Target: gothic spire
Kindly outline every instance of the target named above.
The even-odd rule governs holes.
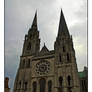
[[[61,12],[59,25],[58,33],[58,37],[61,37],[62,35],[67,36],[69,36],[69,32],[67,26],[64,16],[62,9],[61,8]]]
[[[36,29],[37,31],[37,11],[36,11],[33,21],[31,28],[32,29]]]

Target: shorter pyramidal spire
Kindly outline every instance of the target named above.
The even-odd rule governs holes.
[[[68,29],[64,16],[62,9],[61,10],[60,19],[58,32],[58,37],[61,37],[62,35],[67,36],[69,36],[69,32]]]
[[[37,30],[38,29],[37,24],[37,9],[33,20],[33,22],[31,28],[32,29],[36,29]]]

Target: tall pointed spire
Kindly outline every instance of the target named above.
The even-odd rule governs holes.
[[[67,26],[64,16],[62,9],[61,9],[60,22],[59,23],[58,36],[59,37],[63,35],[66,35],[64,36],[68,35],[69,37],[69,32]]]
[[[37,31],[37,9],[33,20],[33,22],[31,28],[32,29],[36,29]]]

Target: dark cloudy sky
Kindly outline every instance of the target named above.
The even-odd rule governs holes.
[[[44,43],[44,41],[48,49],[52,50],[54,47],[54,42],[56,39],[57,34],[58,30],[59,20],[61,7],[62,9],[64,14],[69,30],[70,34],[73,35],[74,46],[76,53],[76,58],[78,66],[78,70],[81,71],[82,71],[84,66],[87,66],[87,0],[5,0],[5,76],[9,76],[10,80],[10,86],[12,90],[14,80],[19,64],[20,54],[21,56],[23,46],[24,38],[25,34],[27,34],[28,30],[31,26],[35,12],[37,9],[38,19],[38,28],[40,32],[41,43],[41,47],[42,47]]]

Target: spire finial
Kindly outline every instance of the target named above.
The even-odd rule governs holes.
[[[44,41],[44,45],[45,47],[45,43]]]
[[[33,21],[31,28],[32,28],[37,30],[37,11],[36,9],[35,15]]]
[[[35,14],[37,15],[37,8]]]
[[[61,7],[60,21],[59,23],[58,36],[62,37],[60,36],[62,35],[69,35],[69,33],[66,22],[64,16],[62,9]]]

